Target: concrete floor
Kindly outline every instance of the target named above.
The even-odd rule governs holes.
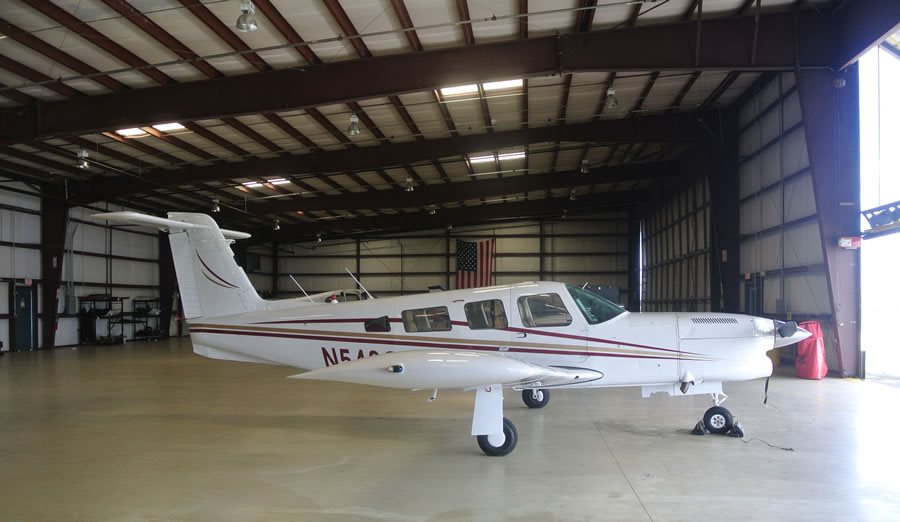
[[[746,428],[745,441],[718,436],[693,437],[687,433],[708,405],[705,397],[640,399],[638,390],[557,391],[545,410],[527,410],[517,395],[508,394],[506,415],[516,423],[520,436],[517,451],[505,458],[485,458],[469,434],[472,394],[443,392],[436,403],[426,403],[427,392],[408,392],[349,385],[286,380],[290,368],[207,360],[193,354],[186,340],[11,354],[0,361],[0,521],[74,520],[262,520],[393,521],[510,520],[900,520],[900,455],[895,415],[900,398],[899,386],[850,380],[800,381],[787,376],[772,380],[768,408],[762,404],[763,382],[728,384],[729,406]]]

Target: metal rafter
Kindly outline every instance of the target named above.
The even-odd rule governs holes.
[[[384,230],[410,230],[484,223],[494,221],[511,221],[558,215],[563,211],[574,212],[590,212],[600,208],[627,208],[647,201],[649,194],[645,192],[629,192],[621,191],[580,197],[573,201],[567,196],[559,198],[458,207],[441,209],[432,216],[425,212],[402,213],[359,218],[322,220],[311,223],[284,226],[277,234],[267,228],[254,231],[253,242],[267,242],[275,240],[281,243],[305,240],[318,233],[340,231],[344,233],[356,231],[369,233]]]
[[[697,113],[686,112],[679,114],[610,120],[600,120],[596,122],[495,132],[491,134],[459,135],[453,137],[421,141],[393,143],[384,145],[357,148],[351,155],[344,150],[320,151],[307,154],[265,159],[255,158],[240,162],[230,162],[212,167],[190,166],[175,171],[157,170],[152,177],[156,183],[177,185],[188,179],[198,182],[244,177],[249,173],[257,175],[273,174],[334,173],[349,171],[358,172],[449,157],[460,156],[472,152],[551,141],[630,143],[644,140],[654,142],[688,142],[703,139],[705,135],[697,122]],[[93,201],[102,200],[117,195],[139,193],[147,188],[131,180],[120,183],[112,180],[101,187],[84,187],[80,197]]]
[[[425,185],[414,192],[392,191],[381,195],[374,201],[378,208],[406,208],[429,205],[434,205],[541,190],[626,181],[672,177],[680,174],[677,162],[668,162],[647,163],[597,169],[586,175],[576,171],[547,173],[436,185]],[[372,195],[362,193],[352,193],[338,196],[321,196],[310,198],[299,197],[252,203],[248,208],[256,213],[263,214],[301,210],[317,211],[350,209],[373,206]]]
[[[232,115],[273,112],[293,108],[309,107],[469,83],[477,83],[503,77],[529,77],[557,71],[690,70],[792,70],[796,67],[827,66],[832,63],[834,41],[813,39],[812,35],[828,34],[834,23],[808,10],[798,12],[761,15],[760,23],[766,30],[766,38],[758,44],[755,63],[751,65],[748,38],[755,20],[745,17],[705,20],[699,66],[695,66],[695,27],[685,23],[659,24],[569,35],[565,38],[541,37],[332,63],[322,67],[316,66],[300,72],[293,68],[224,78],[88,97],[77,104],[65,101],[44,104],[41,114],[40,135],[49,135],[145,125],[169,120],[174,112],[184,120],[219,118]],[[4,123],[6,136],[23,139],[38,135],[31,121],[35,116],[31,113]],[[248,92],[265,92],[266,96],[243,96]],[[132,108],[126,115],[120,110],[123,105]],[[660,41],[671,42],[667,45],[648,45]],[[217,96],[206,95],[214,88]],[[611,48],[620,49],[615,53],[606,52]]]

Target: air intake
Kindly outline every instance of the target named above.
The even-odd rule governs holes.
[[[691,321],[696,324],[736,324],[738,323],[737,319],[730,317],[701,317],[697,318],[691,318]]]

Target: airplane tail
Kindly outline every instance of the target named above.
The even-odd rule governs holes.
[[[236,262],[230,246],[233,240],[250,238],[249,234],[221,229],[210,216],[198,213],[169,212],[168,219],[128,211],[98,214],[93,217],[110,221],[153,227],[168,232],[180,293],[186,319],[223,316],[266,309],[266,303],[256,292],[244,271]]]

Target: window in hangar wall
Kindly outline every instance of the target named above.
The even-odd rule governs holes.
[[[860,60],[860,206],[864,210],[900,201],[900,33],[897,33],[884,44],[870,50]],[[866,371],[869,376],[900,377],[900,345],[893,330],[900,307],[900,279],[897,272],[900,261],[900,232],[864,240],[861,250],[861,324],[862,348],[866,353]],[[861,218],[863,231],[869,228],[867,221]]]

